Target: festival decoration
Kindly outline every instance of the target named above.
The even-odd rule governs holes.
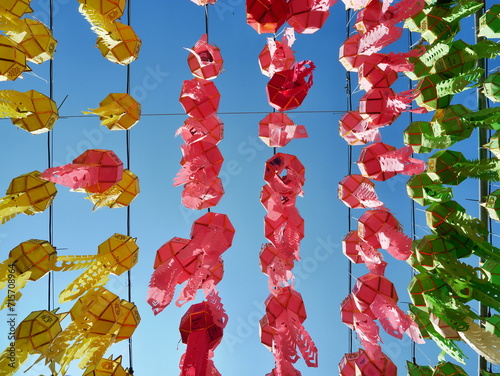
[[[361,175],[352,174],[345,177],[343,180],[339,182],[338,189],[338,197],[344,204],[352,209],[359,208],[378,208],[384,205],[383,202],[379,201],[375,189],[375,184],[369,179]]]
[[[76,299],[86,292],[95,288],[106,284],[109,279],[109,274],[120,275],[131,269],[138,261],[139,248],[136,243],[136,239],[122,234],[115,234],[109,238],[98,246],[98,251],[96,256],[58,256],[57,261],[63,264],[54,267],[54,270],[65,271],[79,269],[85,267],[88,269],[78,277],[65,288],[61,292],[59,296],[59,302],[64,303]]]
[[[302,187],[305,181],[305,168],[297,157],[293,155],[281,153],[277,153],[267,161],[264,175],[264,179],[270,187],[276,194],[290,198],[299,195],[303,195]],[[285,175],[282,174],[286,171]]]
[[[102,376],[106,375],[113,376],[127,376],[131,375],[128,369],[124,369],[121,364],[122,356],[120,356],[115,359],[114,360],[112,355],[108,358],[101,358],[97,364],[91,364],[84,372],[82,376]]]
[[[8,37],[4,35],[0,35],[0,56],[3,56],[3,58],[0,62],[0,81],[14,80],[21,76],[23,72],[30,70],[26,63],[26,54],[19,48],[15,42],[11,41]]]
[[[280,366],[283,360],[293,363],[295,363],[298,358],[296,347],[298,347],[301,354],[308,367],[318,367],[318,355],[316,347],[310,336],[302,324],[307,317],[303,301],[301,295],[291,287],[287,286],[279,289],[278,294],[270,294],[265,303],[266,308],[266,312],[261,322],[262,333],[271,332],[271,336],[261,335],[261,342],[274,352],[276,362],[278,369],[278,374],[280,374]]]
[[[223,335],[223,328],[219,326],[213,316],[208,303],[204,302],[192,305],[181,319],[179,328],[181,335],[181,341],[187,345],[186,351],[181,360],[181,376],[196,375],[217,375],[218,373],[212,361],[213,351],[219,344]]]
[[[500,12],[500,4],[495,4],[488,9],[480,18],[478,36],[481,36],[489,38],[500,38],[500,22],[499,18]]]
[[[189,117],[185,120],[183,124],[176,132],[176,136],[180,135],[187,145],[198,141],[203,141],[214,144],[218,144],[223,138],[224,125],[220,119],[215,115],[213,115],[208,117],[200,119]]]
[[[272,243],[267,243],[263,245],[259,256],[260,260],[261,271],[268,276],[268,285],[271,293],[276,293],[280,287],[285,287],[290,285],[289,281],[293,280],[293,274],[291,271],[294,266],[294,257],[288,255],[280,249],[276,248]]]
[[[369,178],[380,181],[384,181],[395,176],[399,173],[410,175],[418,174],[424,171],[425,167],[424,161],[416,159],[410,157],[412,150],[410,146],[399,149],[387,144],[381,142],[377,142],[364,147],[360,153],[357,163],[362,175]]]
[[[180,98],[179,100],[185,111],[189,116],[200,119],[203,119],[216,114],[219,105],[220,95],[214,83],[210,81],[197,78],[195,78],[183,82]]]
[[[211,212],[204,215],[194,222],[191,232],[191,239],[173,238],[162,246],[157,252],[154,266],[155,270],[152,275],[146,301],[152,306],[154,314],[158,314],[171,302],[176,284],[187,282],[175,304],[180,306],[194,299],[198,289],[203,288],[206,296],[213,290],[222,277],[222,261],[219,256],[231,246],[235,230],[231,223],[226,215]]]
[[[426,206],[434,203],[450,201],[453,197],[453,193],[452,188],[443,186],[439,182],[430,177],[428,173],[424,172],[413,176],[407,181],[406,189],[409,197],[422,206]]]
[[[57,309],[52,311],[43,310],[31,312],[17,327],[9,346],[4,352],[0,354],[0,366],[5,376],[14,376],[18,370],[31,354],[35,355],[37,354],[43,357],[47,356],[51,345],[54,340],[61,332],[61,322],[67,315],[67,313],[57,314]]]
[[[129,130],[140,120],[141,112],[141,106],[131,95],[124,93],[110,93],[104,100],[100,102],[99,107],[88,111],[83,111],[84,114],[94,114],[100,116],[101,124],[111,130]]]
[[[191,73],[196,77],[201,79],[210,80],[216,78],[222,70],[223,64],[223,60],[219,48],[208,43],[208,35],[204,33],[192,49],[187,49],[190,53],[187,60]]]
[[[123,24],[115,20],[115,28],[112,39],[104,37],[98,37],[97,42],[96,43],[103,57],[114,63],[122,65],[128,65],[138,58],[142,42],[130,25]]]
[[[259,137],[268,147],[284,147],[293,139],[305,138],[308,137],[307,131],[303,125],[295,125],[293,121],[284,113],[274,112],[265,116],[259,123]]]
[[[31,0],[7,0],[1,4],[0,11],[5,14],[9,15],[11,17],[20,18],[26,13],[32,13],[33,11],[30,6]]]
[[[349,111],[343,115],[339,121],[339,131],[340,135],[349,145],[365,144],[376,141],[376,142],[380,141],[380,137],[379,126],[375,125],[361,116],[358,111]]]
[[[51,31],[40,21],[27,18],[22,18],[21,30],[11,31],[7,31],[6,34],[10,40],[16,43],[18,48],[26,54],[26,60],[38,64],[42,63],[53,58],[57,42],[54,38]]]
[[[123,164],[113,151],[100,149],[89,149],[73,160],[71,164],[46,169],[40,176],[42,179],[66,186],[72,189],[82,189],[87,192],[94,193],[102,193],[122,179],[123,171]]]
[[[363,240],[359,235],[358,231],[351,231],[342,239],[342,248],[344,255],[350,259],[354,264],[364,263],[372,274],[377,275],[384,275],[385,269],[387,265],[387,262],[383,261],[383,257],[378,251]]]
[[[258,59],[262,74],[271,77],[277,72],[291,69],[295,61],[295,57],[291,47],[295,40],[294,28],[285,28],[281,42],[276,40],[273,38],[267,38],[267,43],[259,55]]]
[[[437,364],[433,372],[433,376],[447,376],[462,375],[467,376],[467,374],[463,369],[463,368],[457,365],[450,362],[444,362]]]
[[[273,75],[267,85],[266,89],[269,105],[279,111],[287,111],[295,109],[301,105],[313,83],[313,73],[315,66],[311,61],[307,60],[294,63],[290,69],[277,72]]]
[[[420,366],[416,364],[409,361],[406,362],[407,366],[408,374],[410,376],[432,376],[433,372],[433,371],[432,367],[428,366]]]
[[[0,264],[0,289],[7,288],[8,294],[0,309],[7,307],[13,307],[23,294],[20,291],[26,284],[28,280],[32,281],[36,281],[45,276],[48,272],[54,268],[57,258],[57,250],[48,242],[43,240],[31,239],[21,243],[9,252],[9,258]]]
[[[430,152],[434,149],[444,149],[454,144],[454,143],[460,139],[452,139],[452,137],[448,135],[443,135],[437,136],[434,131],[432,124],[430,122],[422,121],[411,122],[402,135],[404,135],[404,143],[412,148],[413,152],[418,153],[426,153]]]
[[[54,183],[42,179],[40,171],[33,171],[33,172],[21,175],[12,180],[6,192],[6,196],[0,199],[0,224],[3,224],[19,214],[23,213],[28,215],[32,215],[43,212],[51,205],[54,198],[57,193],[57,190]]]
[[[98,192],[94,193],[88,193],[87,199],[88,199],[94,204],[93,211],[106,206],[112,209],[129,206],[140,192],[139,179],[134,173],[127,169],[123,170],[122,179],[101,193]]]
[[[500,190],[497,189],[485,198],[485,202],[480,204],[487,210],[487,211],[490,218],[495,220],[500,221],[500,200],[498,200],[498,198],[500,194]]]
[[[44,357],[53,374],[65,374],[71,362],[76,359],[81,359],[78,365],[82,370],[93,364],[97,364],[109,347],[114,343],[130,338],[141,320],[138,310],[134,304],[120,298],[103,287],[90,290],[77,301],[70,311],[72,321],[48,346],[48,354]],[[55,370],[57,363],[60,367],[59,371]]]
[[[397,119],[401,113],[405,111],[412,99],[412,95],[407,95],[406,93],[396,94],[392,89],[387,87],[388,88],[374,88],[367,91],[365,95],[363,95],[359,102],[359,107],[358,111],[361,117],[372,123],[374,127],[379,127],[392,124]]]
[[[276,33],[280,27],[284,24],[287,17],[288,8],[286,0],[246,0],[246,19],[248,24],[260,34],[263,33]]]
[[[487,76],[483,83],[483,92],[486,97],[493,102],[500,102],[500,72],[494,72]],[[499,7],[500,9],[500,5],[496,5]]]
[[[366,351],[360,348],[357,352],[345,354],[340,363],[339,364],[339,374],[342,376],[351,376],[355,375],[366,376],[370,375],[379,376],[397,376],[397,368],[387,355],[381,353],[380,357],[376,358],[370,358]]]
[[[287,21],[290,26],[294,28],[295,31],[301,34],[311,34],[321,29],[329,16],[330,0],[290,0],[288,3],[288,10]]]
[[[126,0],[78,0],[84,13],[87,9],[91,9],[96,12],[106,17],[109,21],[114,21],[122,17],[125,11],[126,4]]]
[[[211,4],[215,4],[217,0],[190,0],[196,4],[201,6]]]
[[[50,131],[59,117],[57,105],[53,100],[43,94],[33,90],[31,90],[24,93],[25,96],[21,105],[27,107],[27,112],[22,114],[22,116],[12,116],[11,119],[12,123],[22,129],[36,135]]]

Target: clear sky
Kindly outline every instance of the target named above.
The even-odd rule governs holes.
[[[182,82],[192,78],[186,62],[188,53],[183,47],[191,48],[205,30],[204,9],[187,0],[167,1],[144,0],[132,2],[131,24],[143,42],[139,59],[131,64],[131,94],[141,102],[144,116],[131,132],[131,170],[140,177],[142,191],[131,207],[131,236],[136,237],[140,250],[139,262],[132,271],[132,300],[138,305],[142,320],[133,337],[133,364],[136,375],[175,375],[185,346],[180,344],[179,321],[189,305],[179,308],[172,304],[155,318],[145,298],[156,250],[172,237],[188,238],[193,221],[205,213],[185,209],[180,202],[182,187],[172,187],[172,180],[179,169],[181,139],[173,136],[186,117],[178,100]],[[222,375],[263,376],[273,368],[273,355],[260,343],[258,323],[264,312],[263,303],[269,293],[266,276],[260,272],[258,257],[261,245],[266,242],[263,232],[264,209],[259,200],[265,162],[274,153],[257,138],[257,123],[272,109],[267,103],[265,88],[268,78],[260,73],[257,58],[269,35],[259,35],[245,23],[245,2],[241,0],[221,0],[209,9],[209,41],[219,46],[224,60],[224,72],[214,81],[221,94],[220,117],[225,124],[225,139],[218,145],[225,159],[221,175],[226,193],[214,211],[228,215],[236,230],[233,246],[224,254],[225,274],[218,288],[229,318],[223,341],[215,352],[215,363]],[[304,376],[324,376],[336,373],[337,364],[348,349],[347,327],[340,322],[339,304],[348,293],[347,259],[341,253],[341,239],[348,231],[348,210],[337,198],[337,183],[348,173],[347,144],[338,135],[338,120],[346,107],[345,72],[338,60],[338,49],[346,36],[344,3],[334,5],[325,27],[313,35],[298,35],[293,48],[297,60],[312,60],[317,66],[311,91],[298,112],[289,115],[294,121],[307,127],[309,138],[294,141],[279,151],[296,155],[306,167],[305,196],[298,198],[297,205],[305,222],[305,237],[301,244],[302,261],[294,267],[296,289],[302,294],[309,315],[304,324],[319,349],[319,368],[309,370],[301,359],[296,364]],[[59,104],[68,96],[60,110],[61,117],[53,129],[54,165],[67,164],[88,148],[113,149],[122,160],[126,159],[125,133],[108,131],[95,116],[83,116],[81,112],[94,107],[110,92],[126,92],[126,69],[103,58],[95,46],[96,37],[78,11],[78,1],[54,0],[54,33],[58,43],[54,64],[54,100]],[[58,194],[54,202],[54,244],[60,254],[94,254],[100,243],[115,233],[126,233],[126,210],[105,208],[92,212],[92,204],[80,194],[58,185]],[[31,135],[2,119],[0,157],[2,161],[1,187],[6,190],[12,178],[28,172],[47,168],[47,135]],[[48,240],[48,212],[30,217],[22,215],[0,227],[0,247],[3,260],[19,242],[33,238]],[[377,193],[402,223],[409,235],[410,202],[405,192],[406,177],[398,176],[386,182],[376,183]],[[47,278],[27,285],[16,308],[18,323],[32,311],[47,308]],[[31,65],[36,75],[26,74],[22,80],[1,83],[2,88],[23,91],[34,89],[49,95],[49,63],[38,66]],[[384,253],[388,266],[386,276],[396,284],[402,309],[406,309],[409,301],[406,287],[412,272],[409,266]],[[404,361],[411,358],[410,340],[384,336],[383,350],[397,364],[400,374],[404,373]],[[396,123],[382,131],[383,142],[403,147],[402,132],[410,122],[406,113]],[[477,215],[477,204],[464,198],[477,199],[475,182],[454,189],[471,214]],[[437,345],[429,343],[417,349],[417,362],[427,365],[437,363]],[[56,307],[58,293],[81,272],[55,273],[54,299]],[[126,276],[113,277],[106,287],[123,298],[127,297]],[[35,17],[48,24],[48,1],[34,0]],[[478,151],[473,139],[455,147],[473,159]],[[6,348],[7,317],[0,311],[0,347]],[[124,355],[124,365],[129,365],[127,345],[119,342],[107,354]],[[453,102],[475,108],[475,93],[470,91]],[[49,375],[48,369],[39,364],[27,372],[28,376]],[[406,35],[402,41],[383,51],[407,51]],[[403,76],[394,87],[396,91],[407,90],[409,81]],[[475,354],[466,350],[471,359],[466,369],[472,373],[476,368]],[[364,266],[353,266],[353,278],[368,272]],[[471,23],[462,27],[465,40],[470,42]],[[82,374],[75,363],[68,374],[74,376]],[[418,224],[424,225],[424,213],[416,211]],[[417,237],[429,233],[424,227],[417,227]],[[352,227],[362,213],[353,210]],[[72,304],[62,304],[60,311],[68,311]],[[354,109],[361,94],[359,90],[354,96]],[[354,151],[354,160],[359,152],[358,146]],[[420,121],[429,117],[417,115]],[[196,302],[203,300],[199,292]]]

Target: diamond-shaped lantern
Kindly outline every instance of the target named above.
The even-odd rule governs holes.
[[[31,215],[45,211],[51,204],[57,192],[57,190],[54,183],[45,180],[40,178],[41,173],[38,171],[34,171],[30,173],[21,175],[12,180],[6,192],[7,195],[13,195],[22,193],[26,193],[27,196],[31,205],[30,209],[24,212],[26,214]]]
[[[426,206],[438,202],[444,202],[453,199],[453,192],[451,187],[445,187],[440,184],[440,182],[433,179],[426,172],[412,176],[408,181],[406,187],[408,196],[416,202],[423,206]]]
[[[435,367],[434,371],[433,376],[465,376],[469,375],[463,370],[463,368],[457,365],[450,362],[442,362]]]
[[[195,78],[183,82],[183,84],[179,101],[188,115],[199,119],[203,119],[213,115],[217,112],[219,105],[220,95],[215,85],[212,81]]]
[[[246,0],[246,15],[247,23],[259,33],[276,33],[286,20],[288,9],[286,0]]]
[[[57,258],[57,254],[56,250],[48,241],[33,239],[21,243],[10,251],[9,258],[16,258],[15,267],[20,273],[24,273],[30,270],[31,274],[28,280],[35,281],[46,275],[51,270],[53,265],[55,265]]]
[[[467,178],[460,175],[453,168],[457,163],[466,162],[466,160],[462,153],[449,150],[444,150],[436,153],[429,157],[427,164],[427,173],[432,179],[438,181],[443,184],[458,185]]]
[[[113,40],[98,38],[96,43],[102,55],[109,61],[122,65],[127,65],[134,61],[138,58],[142,42],[133,29],[128,25],[123,24],[115,20],[117,34]]]
[[[479,24],[479,31],[478,35],[483,36],[489,38],[500,38],[500,4],[496,4],[490,7],[481,17]]]
[[[15,42],[11,41],[8,37],[4,35],[0,35],[0,55],[2,58],[0,61],[0,81],[12,80],[12,81],[20,77],[23,72],[30,70],[26,64],[26,54],[19,48]]]
[[[43,94],[33,90],[31,90],[24,93],[30,98],[33,106],[33,111],[27,116],[23,118],[11,119],[12,123],[20,128],[25,130],[33,134],[41,134],[50,131],[59,117],[57,105],[53,100]]]
[[[136,243],[136,239],[129,236],[116,233],[98,246],[98,255],[105,255],[109,258],[110,264],[115,265],[112,272],[117,275],[120,275],[129,270],[137,263],[138,259],[139,248]]]
[[[8,37],[17,44],[19,49],[23,51],[26,55],[26,59],[31,62],[38,64],[42,63],[53,58],[57,42],[54,38],[51,31],[42,22],[28,18],[23,18],[22,20],[26,26],[22,32],[7,32]]]
[[[103,15],[112,22],[122,17],[124,13],[126,5],[126,0],[78,0],[81,5],[85,7],[89,8]]]
[[[487,98],[493,102],[500,102],[500,72],[494,72],[487,76],[483,83],[483,90],[484,94]],[[496,5],[499,9],[500,9],[500,5]]]

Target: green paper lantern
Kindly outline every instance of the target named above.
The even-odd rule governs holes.
[[[408,180],[406,187],[408,196],[416,202],[423,206],[441,202],[445,202],[453,198],[453,193],[452,188],[443,186],[437,181],[431,178],[428,173],[425,172],[420,174],[414,175]]]
[[[485,319],[485,330],[497,336],[498,337],[500,337],[500,315],[496,314]]]
[[[416,364],[409,361],[407,361],[407,365],[408,373],[409,376],[431,376],[433,372],[432,368],[428,366],[420,366]]]
[[[426,171],[433,180],[441,182],[442,184],[457,185],[464,181],[466,177],[460,175],[454,169],[454,165],[460,162],[466,162],[466,160],[462,153],[456,151],[444,150],[436,153],[429,158],[427,164],[427,171]]]
[[[425,153],[430,152],[434,148],[425,146],[428,142],[426,136],[433,137],[433,130],[429,122],[421,121],[417,121],[411,123],[405,130],[403,134],[404,140],[405,145],[409,145],[415,153]]]
[[[436,111],[431,121],[432,128],[435,136],[442,136],[447,135],[458,141],[465,139],[471,136],[473,129],[468,122],[463,119],[464,115],[471,113],[471,111],[461,104],[454,105],[451,105],[445,108],[436,110]]]
[[[437,365],[434,370],[433,376],[468,376],[466,372],[459,366],[450,362],[444,362]]]
[[[461,40],[456,40],[451,44],[447,54],[441,58],[437,59],[433,67],[429,70],[429,74],[437,74],[444,79],[451,78],[470,71],[476,68],[478,56],[470,45]]]
[[[488,196],[486,198],[486,202],[480,205],[484,206],[487,211],[490,218],[495,220],[500,221],[500,189],[497,189]]]
[[[432,324],[429,319],[429,315],[425,307],[417,307],[413,304],[409,304],[409,308],[411,317],[412,317],[419,327],[420,333],[424,339],[431,338],[430,332],[434,331]]]
[[[489,280],[494,284],[500,286],[500,263],[494,260],[489,259],[482,266],[482,268],[488,276]]]
[[[487,76],[483,84],[483,92],[486,97],[493,102],[500,102],[500,72],[496,72]]]
[[[438,293],[439,295],[443,294],[447,296],[449,295],[449,288],[444,281],[435,276],[428,273],[422,273],[414,276],[410,282],[408,288],[412,302],[416,307],[426,307],[427,304],[424,298],[424,294],[431,293]]]
[[[438,42],[430,46],[426,46],[426,52],[418,57],[408,57],[407,59],[413,66],[413,71],[404,72],[406,76],[412,80],[417,80],[426,76],[430,75],[436,61],[443,57],[447,55],[450,50],[450,45],[443,43]],[[421,46],[416,46],[413,50],[419,49]]]
[[[482,15],[480,19],[479,27],[479,31],[478,35],[489,38],[500,38],[500,4],[495,4]]]
[[[444,19],[452,13],[451,9],[437,6],[434,6],[422,19],[420,23],[420,30],[422,38],[430,44],[434,43],[436,40],[445,41],[453,37],[459,30],[459,23],[447,23]]]
[[[417,259],[422,267],[431,270],[439,266],[440,264],[440,259],[446,258],[449,259],[456,260],[457,258],[455,247],[444,238],[438,235],[426,235],[413,243],[413,250],[416,255]]]
[[[416,90],[418,94],[415,100],[418,106],[423,107],[429,111],[433,111],[439,108],[443,108],[449,106],[451,102],[453,96],[450,94],[443,94],[439,92],[438,85],[444,81],[439,75],[430,75],[418,81],[416,86]]]
[[[496,158],[500,159],[500,131],[496,131],[490,138],[489,142],[482,146],[488,149],[489,149],[491,153],[495,155]]]

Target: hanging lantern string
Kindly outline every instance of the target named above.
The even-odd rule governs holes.
[[[131,170],[130,169],[131,155],[131,138],[130,131],[128,128],[126,131],[126,157],[127,169]],[[132,335],[128,339],[129,365],[129,374],[132,375],[134,374],[133,365],[133,356]],[[129,204],[126,209],[126,235],[131,237],[131,208]],[[126,69],[126,93],[130,95],[131,89],[131,69],[130,64],[127,64]],[[128,301],[131,302],[132,300],[132,285],[131,270],[127,270]],[[128,0],[127,5],[127,25],[130,26],[131,24],[131,4],[132,0]]]
[[[209,17],[208,4],[206,4],[205,7],[205,32],[207,36],[207,43],[209,43]]]

